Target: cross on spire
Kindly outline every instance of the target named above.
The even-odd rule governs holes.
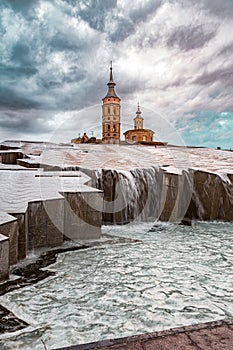
[[[110,61],[110,79],[108,85],[110,83],[115,85],[114,81],[113,80],[112,66],[112,61]]]
[[[140,116],[142,112],[141,113],[139,102],[138,100],[138,105],[137,112],[136,113],[138,117],[142,117]]]

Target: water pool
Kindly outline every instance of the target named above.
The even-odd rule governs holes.
[[[59,347],[160,330],[178,326],[233,317],[233,223],[196,223],[190,227],[158,223],[151,229],[151,224],[136,224],[124,226],[104,227],[103,231],[108,234],[140,239],[140,242],[99,246],[81,251],[63,253],[58,256],[57,262],[48,268],[57,274],[34,285],[13,291],[0,298],[0,303],[12,311],[19,317],[28,322],[30,326],[21,331],[0,335],[0,349],[5,350],[19,349],[28,350],[43,350],[42,338],[49,350]]]

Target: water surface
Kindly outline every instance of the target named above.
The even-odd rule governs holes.
[[[0,298],[0,303],[11,310],[18,316],[29,323],[30,327],[14,333],[2,335],[0,341],[0,349],[44,350],[41,337],[49,349],[65,346],[154,331],[185,325],[233,317],[233,252],[232,247],[233,225],[228,223],[197,223],[192,227],[188,227],[157,223],[151,230],[151,224],[136,224],[124,226],[104,227],[104,232],[109,234],[140,239],[142,242],[111,245],[106,245],[85,250],[60,254],[56,263],[48,268],[57,274],[31,286],[25,287],[7,294]]]

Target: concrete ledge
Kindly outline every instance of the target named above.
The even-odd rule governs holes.
[[[74,346],[56,349],[53,350],[97,350],[99,349],[106,350],[172,350],[176,349],[179,350],[233,350],[233,319],[230,319],[187,326],[175,328],[163,331],[132,336],[131,337],[121,338]]]

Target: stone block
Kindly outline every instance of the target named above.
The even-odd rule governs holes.
[[[13,152],[7,151],[9,152],[5,152],[1,154],[1,162],[5,164],[17,164],[17,159],[20,159],[24,157],[22,156],[24,156],[22,152],[12,151]]]
[[[10,265],[13,265],[17,263],[18,261],[18,224],[16,218],[15,221],[5,223],[5,224],[0,225],[0,233],[9,238],[9,255]]]
[[[31,226],[37,225],[42,223],[45,222],[46,218],[46,212],[44,206],[43,201],[37,201],[33,202],[30,202],[28,205],[28,220]]]
[[[28,228],[27,223],[28,221],[26,215],[27,217],[27,213],[23,214],[14,214],[14,217],[17,218],[18,224],[18,260],[21,260],[25,258],[27,254],[28,246]]]
[[[58,199],[48,200],[43,202],[43,206],[45,211],[46,221],[47,225],[51,228],[53,226],[57,229],[57,233],[60,232],[59,234],[58,241],[61,242],[63,231],[64,233],[64,202],[65,204],[64,198],[62,198]],[[49,237],[49,231],[48,234],[48,239]]]
[[[32,249],[38,248],[47,247],[47,237],[46,232],[47,230],[46,223],[42,223],[41,225],[31,226],[29,225],[28,243],[28,247],[29,251],[34,250]]]
[[[47,247],[52,247],[61,245],[63,242],[64,220],[64,198],[51,200],[32,202],[28,204],[27,214],[28,230],[28,249],[31,250],[36,248]]]
[[[187,174],[183,172],[182,175],[169,173],[165,173],[164,190],[162,208],[161,217],[160,215],[160,220],[165,221],[169,221],[178,222],[182,220],[186,211],[187,211],[191,197],[192,191],[188,183],[187,178]],[[191,194],[188,193],[191,192]]]
[[[201,171],[193,171],[193,193],[191,205],[189,209],[189,215],[196,219],[205,220],[215,220],[232,221],[233,219],[232,203],[233,195],[233,184],[225,181],[221,177],[216,174],[213,174]]]
[[[74,240],[85,239],[94,239],[99,238],[101,234],[102,216],[103,194],[99,192],[84,192],[80,193],[64,193],[65,201],[65,211],[64,234],[69,238]]]
[[[9,245],[9,238],[1,234],[0,235],[0,280],[3,280],[8,278],[9,276],[10,256]]]
[[[52,247],[59,246],[63,244],[63,228],[61,232],[57,226],[56,223],[50,220],[48,220],[47,225],[47,233],[46,237],[47,239],[47,243],[46,243],[48,247]]]

